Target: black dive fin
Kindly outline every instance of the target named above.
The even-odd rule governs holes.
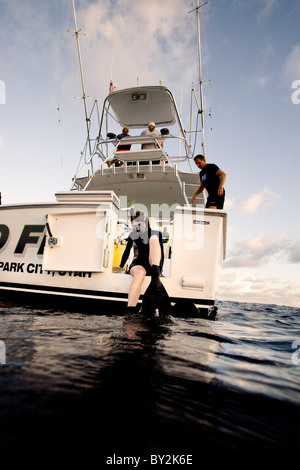
[[[167,292],[160,280],[154,280],[152,279],[148,287],[145,292],[143,297],[142,308],[142,313],[152,317],[159,317],[169,315],[171,310],[171,303]]]

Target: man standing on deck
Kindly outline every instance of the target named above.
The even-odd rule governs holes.
[[[224,184],[226,179],[226,174],[218,166],[214,164],[206,163],[205,157],[202,155],[197,155],[194,159],[196,165],[201,169],[200,174],[200,179],[201,183],[198,189],[192,197],[191,202],[193,203],[196,197],[206,189],[208,193],[206,208],[217,209],[223,209],[224,204],[225,196]]]

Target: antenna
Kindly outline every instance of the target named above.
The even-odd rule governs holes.
[[[113,23],[112,30],[112,45],[111,60],[110,77],[110,81],[113,82],[112,79],[113,62],[114,48],[114,25]]]
[[[86,101],[86,96],[85,92],[84,79],[82,65],[80,49],[79,40],[79,34],[80,30],[77,29],[77,24],[75,8],[74,0],[72,0],[75,29],[74,35],[76,36],[77,47],[78,53],[79,62],[81,79],[82,89],[82,98],[84,103],[84,107],[86,124],[87,132],[89,146],[90,156],[92,152],[91,147],[91,141],[90,137],[89,124],[90,120],[88,116]]]
[[[200,33],[200,8],[201,8],[207,4],[209,2],[206,2],[203,4],[199,6],[199,0],[197,0],[197,6],[192,10],[190,11],[194,11],[196,10],[197,21],[198,39],[198,54],[199,70],[199,74],[200,96],[200,108],[198,112],[200,113],[201,117],[202,139],[202,152],[205,158],[205,149],[204,128],[204,121],[203,100],[203,91],[202,87],[203,83],[202,79],[201,60],[201,54]]]

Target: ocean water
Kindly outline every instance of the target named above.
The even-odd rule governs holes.
[[[127,456],[140,458],[139,462],[120,460],[113,464],[139,468],[170,463],[177,466],[186,463],[195,465],[203,455],[217,457],[229,451],[244,452],[244,465],[254,451],[283,452],[287,455],[300,449],[299,431],[300,427],[300,311],[296,308],[279,306],[230,302],[219,302],[216,319],[171,317],[162,320],[150,321],[138,315],[130,317],[102,311],[101,314],[17,306],[2,301],[0,307],[0,452],[43,452],[44,456],[63,450],[65,454],[84,454],[97,458],[97,468],[103,468]],[[169,457],[169,461],[155,462],[156,455]]]

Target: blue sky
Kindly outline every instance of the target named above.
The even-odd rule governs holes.
[[[207,160],[215,163],[227,173],[226,192],[228,219],[227,259],[223,266],[218,295],[219,299],[300,306],[300,233],[298,199],[299,176],[300,122],[300,2],[291,0],[210,0],[201,10],[201,30],[203,70],[205,105],[205,131]],[[1,165],[0,188],[3,203],[52,201],[57,190],[69,189],[77,166],[86,136],[76,45],[72,32],[74,28],[71,0],[0,0],[0,151]],[[95,0],[75,0],[83,63],[88,104],[96,97],[100,106],[108,91],[111,66],[112,37],[114,38],[113,83],[120,88],[136,85],[138,76],[140,85],[158,84],[160,80],[174,92],[178,104],[183,103],[182,114],[185,127],[189,127],[189,108],[191,84],[197,81],[196,19],[191,0]]]

